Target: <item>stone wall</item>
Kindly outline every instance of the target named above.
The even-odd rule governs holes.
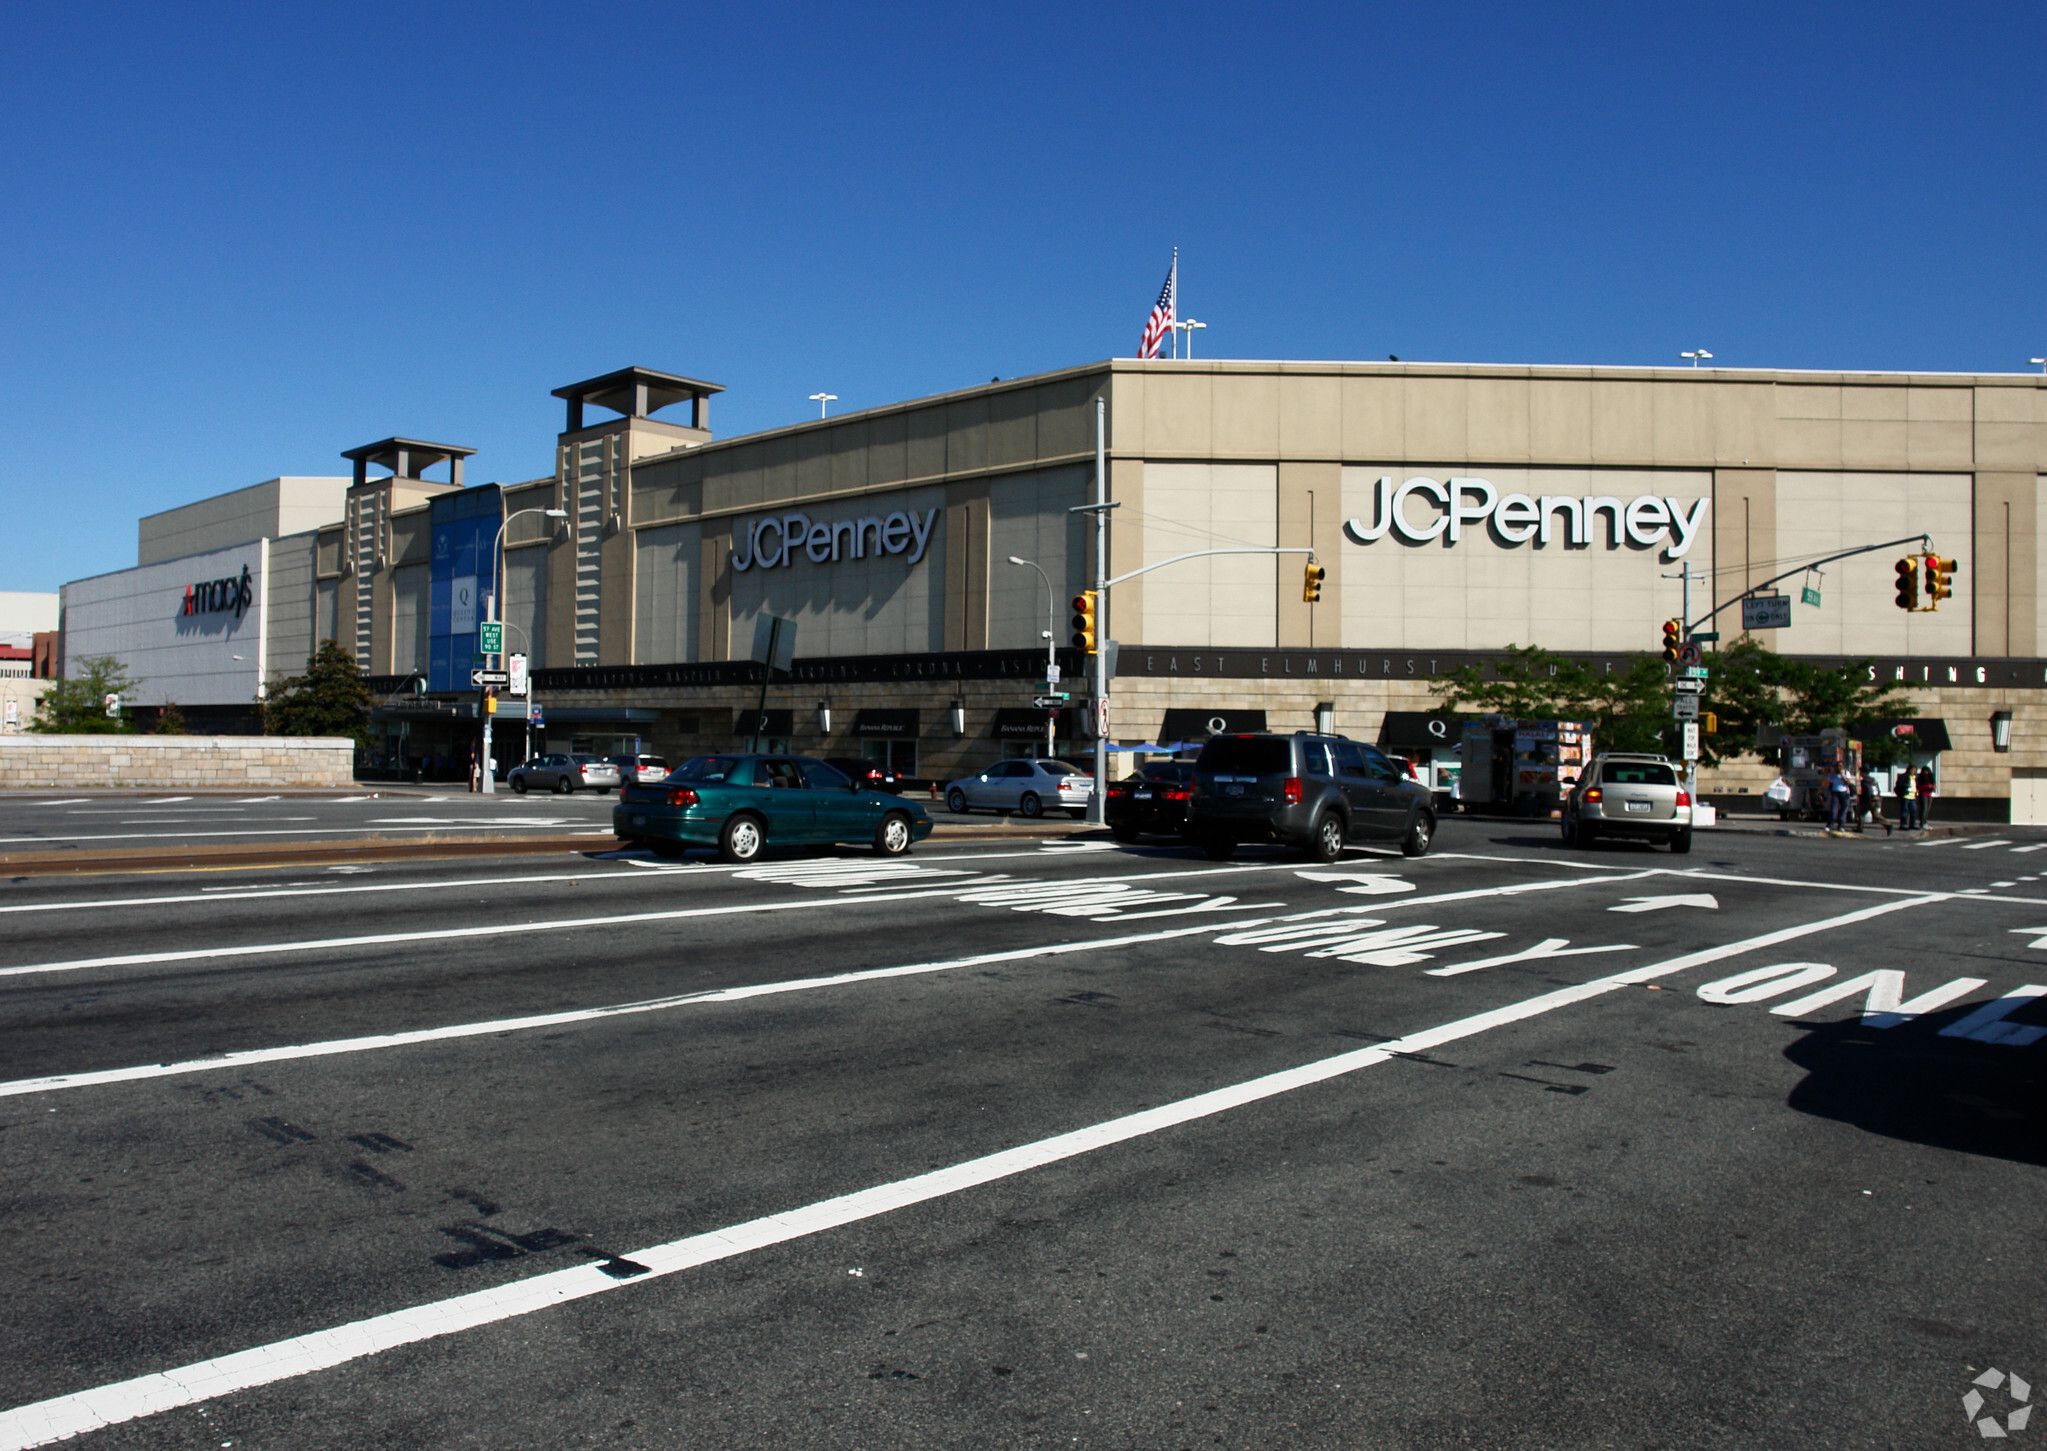
[[[347,788],[354,780],[354,743],[346,738],[20,734],[0,736],[0,789],[68,789],[98,787],[139,787],[148,789]]]

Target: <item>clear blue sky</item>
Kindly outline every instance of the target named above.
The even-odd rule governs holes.
[[[632,363],[720,381],[712,423],[721,436],[796,421],[822,388],[843,411],[1132,352],[1174,245],[1182,248],[1182,310],[1208,322],[1201,355],[1663,365],[1702,344],[1729,366],[2013,371],[2047,349],[2041,254],[2047,239],[2047,8],[2036,3],[1957,6],[1088,6],[14,5],[0,13],[0,443],[8,459],[0,589],[39,589],[133,563],[136,517],[277,475],[345,473],[339,450],[394,433],[476,446],[472,482],[548,472],[561,384]]]

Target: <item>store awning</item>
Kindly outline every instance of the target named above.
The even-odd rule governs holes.
[[[565,723],[601,723],[650,724],[659,722],[660,712],[654,709],[617,707],[559,707],[549,704],[542,707],[548,720]]]
[[[861,737],[881,737],[907,739],[916,739],[919,731],[919,710],[915,708],[864,708],[856,711],[854,734]]]
[[[1198,741],[1216,735],[1267,731],[1266,712],[1262,709],[1234,709],[1230,710],[1180,708],[1167,710],[1157,739],[1162,742]]]
[[[1045,734],[1048,710],[1036,708],[1015,707],[997,709],[991,735],[1000,738],[1043,738]],[[1070,710],[1061,710],[1058,714],[1057,734],[1068,736],[1072,734]]]
[[[1864,736],[1879,734],[1890,735],[1905,741],[1915,754],[1935,754],[1953,749],[1945,718],[1910,718],[1874,721],[1858,725],[1855,729]]]
[[[1418,712],[1388,711],[1384,716],[1377,745],[1395,751],[1451,749],[1461,740],[1461,718],[1452,715]]]

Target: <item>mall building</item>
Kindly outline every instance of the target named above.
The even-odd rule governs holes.
[[[1708,628],[1735,639],[1741,594],[1809,558],[1922,533],[1958,564],[1954,596],[1933,613],[1893,605],[1895,548],[1791,578],[1791,625],[1764,633],[1776,650],[1826,660],[1870,657],[1875,675],[1910,689],[1915,740],[1938,765],[1943,798],[2026,820],[2047,816],[2046,378],[2035,376],[1345,363],[1115,360],[722,440],[709,427],[715,383],[633,367],[556,390],[562,424],[549,471],[522,482],[463,486],[468,448],[394,437],[346,451],[352,475],[276,480],[142,520],[138,567],[64,589],[64,653],[121,655],[150,707],[176,699],[194,727],[249,728],[255,699],[329,637],[350,646],[378,692],[376,764],[400,771],[465,753],[478,727],[478,623],[499,595],[508,649],[528,655],[538,736],[515,699],[496,712],[501,765],[542,736],[552,749],[646,750],[671,758],[763,738],[808,754],[877,756],[913,777],[940,780],[999,755],[1045,750],[1044,630],[1066,640],[1069,599],[1095,577],[1093,516],[1098,399],[1104,405],[1112,577],[1208,548],[1311,548],[1327,573],[1319,603],[1303,599],[1303,555],[1220,554],[1175,562],[1116,586],[1102,609],[1102,634],[1120,642],[1107,735],[1117,743],[1175,744],[1222,730],[1329,726],[1412,755],[1440,781],[1456,770],[1428,677],[1515,644],[1537,644],[1615,667],[1660,643],[1690,581],[1693,619],[1725,604]],[[1054,725],[1062,754],[1092,747],[1079,654],[1057,653],[1073,704]],[[754,646],[768,616],[796,622],[793,669],[764,683]],[[1755,790],[1775,773],[1752,763],[1712,773],[1711,788]]]

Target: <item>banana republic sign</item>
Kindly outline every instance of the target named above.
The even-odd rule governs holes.
[[[186,585],[180,614],[186,616],[231,612],[238,621],[253,602],[253,589],[250,571],[245,563],[239,577],[228,577]]]
[[[1391,532],[1406,542],[1420,544],[1441,538],[1454,546],[1468,525],[1487,531],[1508,547],[1536,540],[1539,546],[1551,545],[1561,519],[1569,546],[1589,546],[1602,513],[1608,515],[1607,542],[1651,548],[1663,543],[1665,559],[1679,560],[1693,548],[1707,515],[1711,499],[1701,498],[1687,505],[1678,499],[1646,495],[1626,501],[1610,496],[1537,496],[1500,492],[1488,479],[1456,476],[1443,481],[1417,475],[1395,487],[1391,476],[1381,476],[1376,485],[1374,523],[1352,518],[1343,523],[1343,534],[1357,544],[1370,544]],[[1419,523],[1408,513],[1409,502],[1418,497],[1428,502]]]

